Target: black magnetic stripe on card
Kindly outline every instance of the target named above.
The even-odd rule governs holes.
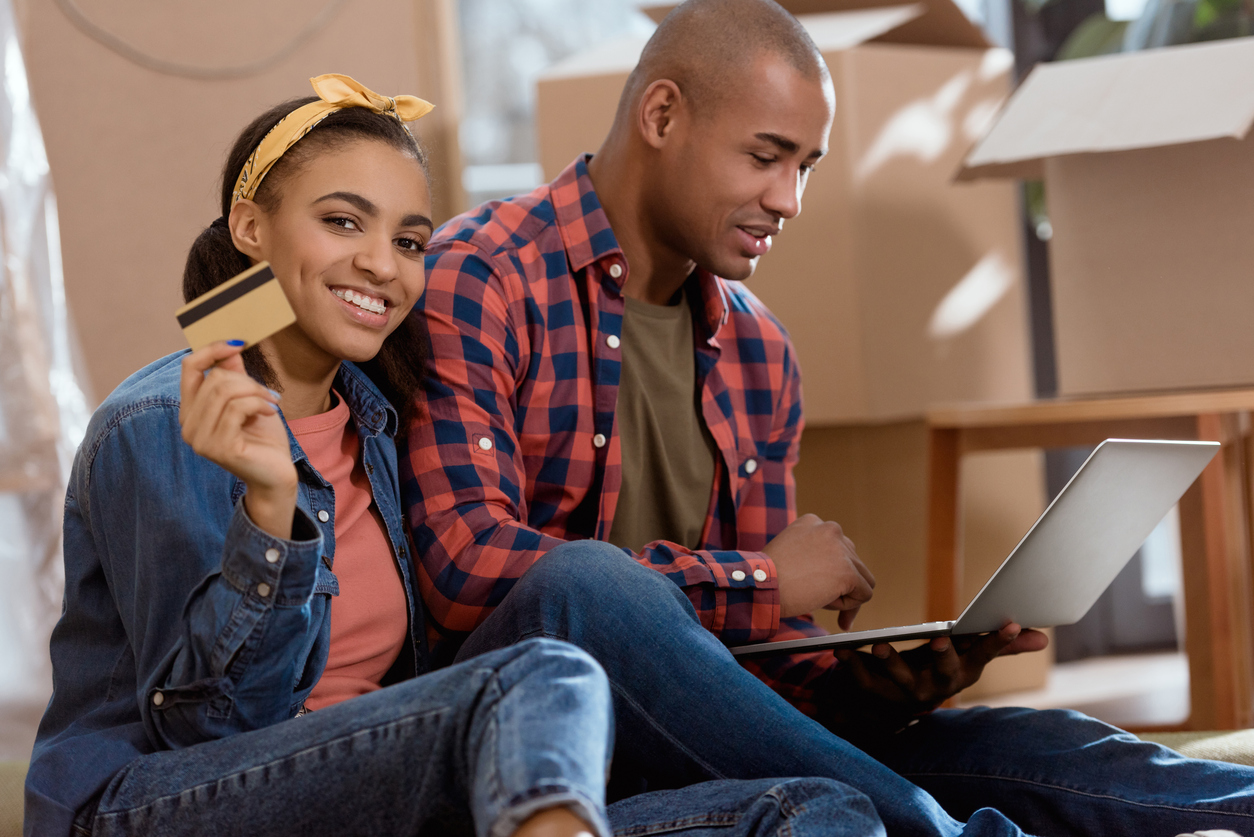
[[[208,315],[222,308],[275,278],[272,269],[268,266],[246,279],[199,304],[178,316],[177,320],[181,328],[186,328]]]

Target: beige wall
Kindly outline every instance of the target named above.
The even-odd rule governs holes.
[[[440,102],[418,57],[418,40],[434,29],[431,10],[440,0],[354,0],[340,8],[330,25],[274,69],[245,80],[201,81],[162,75],[135,65],[78,32],[51,0],[24,0],[18,9],[33,99],[42,126],[59,204],[67,293],[84,350],[93,395],[98,401],[135,369],[184,345],[172,314],[181,301],[180,286],[185,254],[197,234],[219,214],[216,197],[220,170],[232,140],[243,126],[266,108],[286,98],[311,94],[308,77],[327,72],[347,73],[383,93],[413,93]],[[155,57],[200,66],[239,65],[270,54],[283,46],[323,8],[322,0],[219,0],[214,3],[135,0],[77,0],[95,22]]]

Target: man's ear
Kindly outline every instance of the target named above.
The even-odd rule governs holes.
[[[686,103],[676,82],[666,79],[659,79],[648,86],[641,98],[638,110],[638,126],[646,143],[655,148],[661,148],[673,133],[678,116]]]
[[[228,223],[236,249],[248,256],[255,262],[264,260],[261,253],[262,225],[262,211],[260,206],[250,199],[241,199],[231,209],[228,219]]]

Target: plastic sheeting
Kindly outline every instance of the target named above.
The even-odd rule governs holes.
[[[90,415],[76,370],[61,267],[56,208],[44,145],[33,108],[10,0],[0,0],[0,321],[0,759],[27,759],[37,723],[52,689],[47,640],[59,614],[62,595],[61,520],[70,463]]]

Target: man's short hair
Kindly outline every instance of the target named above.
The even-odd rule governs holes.
[[[667,14],[645,47],[638,64],[629,77],[620,102],[619,117],[629,116],[626,111],[653,81],[664,79],[674,81],[694,109],[703,112],[736,93],[737,76],[762,53],[779,56],[806,77],[821,80],[828,78],[828,70],[819,49],[796,18],[772,0],[687,0]]]

